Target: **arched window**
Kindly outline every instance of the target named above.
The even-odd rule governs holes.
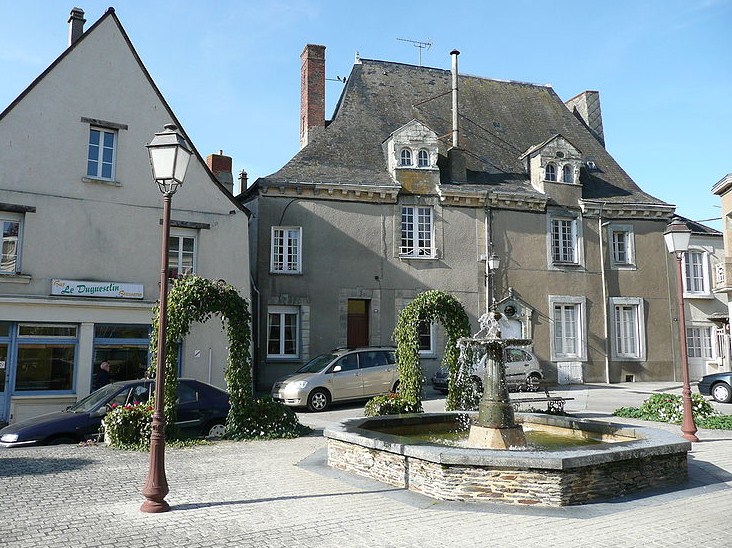
[[[566,183],[574,183],[574,171],[571,165],[567,164],[563,166],[562,173],[562,181]]]
[[[407,148],[402,148],[400,155],[400,166],[412,166],[412,154],[411,150]]]
[[[552,163],[550,163],[546,165],[545,172],[545,180],[548,181],[557,181],[557,177],[556,166]]]
[[[418,153],[418,167],[429,167],[430,164],[429,159],[429,154],[427,150],[423,149],[421,149]]]

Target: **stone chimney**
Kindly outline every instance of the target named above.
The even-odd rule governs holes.
[[[69,23],[68,46],[73,45],[82,35],[84,31],[83,27],[86,21],[84,18],[84,11],[79,8],[75,7],[70,11],[70,16],[67,22]]]
[[[301,148],[305,147],[312,139],[316,132],[325,128],[325,46],[308,44],[304,49],[301,55],[301,113],[300,144]]]
[[[232,158],[224,155],[221,149],[218,154],[211,154],[206,157],[206,164],[219,182],[223,185],[233,194]]]
[[[584,123],[596,139],[605,147],[604,135],[599,95],[599,91],[584,91],[573,98],[565,102],[568,109],[579,119]]]

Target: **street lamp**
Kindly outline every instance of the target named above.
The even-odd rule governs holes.
[[[679,325],[681,352],[682,376],[683,385],[682,390],[683,413],[682,432],[685,439],[694,442],[700,441],[696,435],[697,429],[694,421],[692,409],[691,391],[689,377],[688,356],[685,327],[685,314],[683,296],[682,261],[683,255],[688,251],[691,232],[687,225],[675,217],[664,233],[665,242],[669,253],[673,253],[677,262],[677,279],[679,306]]]
[[[486,311],[488,312],[494,308],[495,302],[494,275],[500,265],[500,257],[492,252],[486,262],[486,267],[488,271],[488,282],[489,288],[486,303]]]
[[[151,143],[147,145],[153,177],[163,195],[163,221],[159,309],[159,320],[156,377],[155,382],[155,406],[152,421],[152,430],[150,440],[150,458],[148,474],[142,492],[146,499],[140,508],[141,512],[152,513],[166,512],[171,508],[165,499],[169,491],[164,467],[165,431],[164,396],[166,349],[168,255],[170,224],[170,212],[172,196],[182,184],[192,154],[192,150],[174,124],[165,124],[165,131],[156,134]]]

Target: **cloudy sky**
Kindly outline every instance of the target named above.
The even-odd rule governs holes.
[[[444,1],[254,0],[246,1],[122,0],[118,1],[79,0],[69,4],[55,0],[0,0],[0,111],[67,47],[67,19],[72,6],[83,8],[89,28],[112,4],[141,58],[202,155],[221,150],[234,158],[234,172],[245,169],[252,180],[277,170],[299,149],[299,55],[307,42],[326,45],[327,114],[329,118],[344,86],[338,79],[349,75],[355,56],[414,64],[425,65],[449,70],[451,49],[460,49],[460,72],[484,77],[552,85],[565,100],[588,88],[600,92],[607,149],[644,190],[678,207],[678,212],[697,221],[720,217],[719,200],[709,191],[732,167],[732,0],[580,0]],[[708,221],[709,226],[720,227],[719,221]],[[414,42],[430,46],[419,49]]]

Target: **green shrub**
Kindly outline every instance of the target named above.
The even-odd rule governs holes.
[[[277,402],[267,395],[257,399],[253,399],[245,405],[231,410],[227,418],[226,431],[226,437],[231,439],[240,440],[292,438],[308,434],[312,429],[301,424],[295,412],[291,409]]]
[[[651,395],[639,408],[625,407],[616,410],[612,415],[660,422],[681,423],[683,418],[683,403],[682,396],[664,393]],[[692,413],[697,424],[702,420],[714,416],[716,412],[708,401],[699,394],[692,394]]]
[[[105,416],[102,422],[105,439],[111,446],[124,449],[148,450],[150,442],[153,408],[147,403],[132,405],[116,406]]]
[[[695,421],[699,428],[710,429],[732,430],[732,415],[724,415],[718,414]]]
[[[414,403],[407,400],[398,393],[390,393],[377,396],[368,401],[365,406],[364,412],[365,416],[376,416],[402,414],[419,413],[423,412],[421,401]]]

